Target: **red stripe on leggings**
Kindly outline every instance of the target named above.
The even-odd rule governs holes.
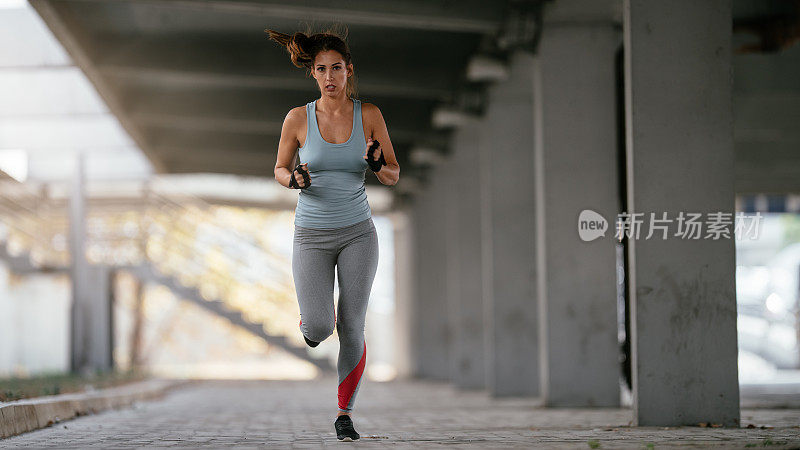
[[[362,375],[365,366],[366,356],[366,342],[364,342],[364,348],[362,356],[358,364],[338,386],[338,396],[339,408],[345,411]]]

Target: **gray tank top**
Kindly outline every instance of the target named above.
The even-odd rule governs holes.
[[[353,124],[349,139],[343,143],[335,144],[327,142],[322,138],[316,119],[316,100],[306,104],[307,122],[307,135],[303,146],[298,149],[300,163],[308,163],[307,167],[311,178],[311,185],[305,189],[300,189],[295,215],[294,225],[302,227],[316,229],[329,229],[345,227],[362,221],[371,217],[371,211],[365,190],[365,174],[368,164],[363,157],[366,147],[366,140],[364,135],[360,99],[351,99],[354,103]]]

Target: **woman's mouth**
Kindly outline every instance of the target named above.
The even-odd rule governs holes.
[[[335,89],[335,85],[326,85],[325,88],[326,90],[330,90],[331,91]]]

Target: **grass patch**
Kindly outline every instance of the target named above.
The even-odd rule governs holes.
[[[138,372],[109,372],[85,376],[68,373],[50,374],[28,377],[0,378],[0,402],[6,402],[57,394],[82,392],[122,385],[127,383],[147,379],[147,374]]]
[[[786,445],[789,441],[774,441],[770,438],[765,438],[762,442],[762,446],[782,445]]]

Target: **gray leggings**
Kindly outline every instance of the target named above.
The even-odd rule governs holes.
[[[338,333],[340,346],[337,368],[338,374],[338,407],[340,411],[351,412],[359,388],[366,361],[366,345],[364,337],[365,318],[371,289],[377,268],[379,254],[377,233],[372,219],[367,219],[352,225],[333,229],[312,229],[295,226],[292,264],[293,274],[301,316],[300,330],[310,341],[321,342],[333,333],[334,327]],[[334,276],[334,266],[338,269],[339,301],[335,311],[333,294]]]

